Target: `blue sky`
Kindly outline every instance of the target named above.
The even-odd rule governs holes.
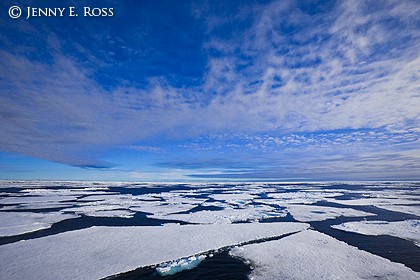
[[[92,1],[2,1],[0,8],[5,16],[10,6],[51,7],[88,6],[113,7],[115,16],[105,18],[77,17],[14,19],[4,16],[0,18],[0,179],[53,179],[159,181],[194,180],[206,181],[239,180],[420,180],[420,1]]]

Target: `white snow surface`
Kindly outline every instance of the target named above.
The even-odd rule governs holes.
[[[75,200],[77,199],[77,196],[52,195],[50,196],[27,196],[9,197],[0,199],[0,204],[35,204],[39,203],[56,202]]]
[[[344,231],[357,233],[367,235],[389,235],[413,241],[416,245],[420,247],[420,220],[406,220],[404,221],[393,222],[381,221],[370,221],[350,222],[344,223],[337,225],[333,225],[332,228]]]
[[[111,218],[115,217],[122,218],[131,218],[133,217],[135,213],[127,210],[122,209],[118,210],[119,209],[113,210],[100,210],[92,209],[92,211],[90,212],[84,212],[85,215],[93,217],[104,217]]]
[[[82,279],[97,279],[132,270],[136,268],[175,260],[189,256],[200,254],[212,250],[253,240],[286,234],[307,229],[310,225],[302,223],[252,223],[248,224],[193,225],[177,226],[117,227],[95,227],[62,233],[55,235],[0,246],[0,262],[2,266],[0,273],[0,279],[41,279],[45,280]]]
[[[89,216],[98,217],[132,217],[135,213],[126,209],[123,205],[119,204],[115,204],[104,201],[94,201],[96,202],[91,202],[83,204],[78,204],[78,206],[67,208],[60,210],[64,213],[70,213],[81,214]]]
[[[61,202],[48,202],[46,203],[27,204],[11,205],[5,206],[0,209],[0,211],[3,211],[8,210],[6,211],[15,210],[29,210],[27,211],[35,210],[57,208],[71,207],[75,204],[71,202],[65,203]]]
[[[253,221],[275,217],[284,217],[288,214],[284,211],[279,211],[272,207],[268,206],[257,206],[249,205],[244,208],[226,208],[222,210],[213,211],[209,211],[205,210],[186,214],[175,214],[159,215],[147,216],[153,218],[171,220],[176,220],[183,221],[191,223],[208,224],[219,224],[236,222],[243,221]]]
[[[358,249],[343,242],[337,240],[327,235],[311,230],[306,230],[278,240],[266,242],[259,244],[253,244],[235,248],[230,252],[233,255],[250,261],[254,268],[249,279],[258,280],[289,279],[289,280],[312,279],[346,279],[353,280],[362,279],[407,280],[416,280],[420,279],[420,273],[415,272],[401,264],[392,262],[386,259]]]
[[[287,209],[295,219],[302,222],[317,221],[322,221],[328,219],[332,219],[341,216],[351,217],[355,217],[372,216],[377,214],[370,213],[349,208],[340,208],[320,206],[310,205],[296,205],[292,204],[287,206]]]
[[[329,199],[330,202],[332,202],[344,205],[353,206],[376,205],[374,206],[381,205],[385,205],[406,204],[411,204],[418,203],[418,200],[414,200],[413,198],[408,199],[404,198],[378,198],[372,197],[374,198],[363,198],[359,199],[345,200]],[[393,194],[391,191],[389,195]]]
[[[43,229],[50,228],[52,224],[56,223],[63,220],[77,217],[76,215],[57,213],[42,213],[20,212],[0,212],[0,236],[10,236],[22,234],[39,230]]]
[[[270,198],[275,198],[274,203],[280,205],[280,206],[285,203],[310,204],[323,200],[327,200],[325,199],[328,198],[339,196],[346,192],[337,192],[319,191],[315,190],[309,191],[305,191],[301,190],[303,191],[293,192],[275,193],[271,193],[267,196]],[[267,202],[272,199],[265,199],[260,201],[266,200]]]
[[[382,208],[386,210],[399,212],[416,215],[416,216],[420,217],[420,204],[416,204],[418,205],[377,205],[378,208]]]
[[[240,192],[236,193],[229,193],[213,194],[208,196],[216,200],[222,200],[235,203],[239,201],[242,202],[248,202],[252,200],[252,199],[256,197],[247,193]]]
[[[190,210],[198,205],[191,204],[173,203],[171,204],[163,202],[155,202],[149,203],[149,200],[142,205],[143,206],[138,206],[130,207],[130,210],[134,211],[141,212],[151,213],[153,215],[147,215],[150,217],[156,218],[156,217],[173,213],[181,212]]]

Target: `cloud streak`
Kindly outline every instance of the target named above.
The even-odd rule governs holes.
[[[86,48],[86,42],[74,39],[70,42],[49,29],[48,36],[40,36],[48,52],[48,59],[34,56],[36,51],[24,43],[14,47],[6,33],[1,36],[5,39],[0,51],[0,107],[1,121],[0,150],[7,151],[76,166],[102,167],[111,165],[101,159],[104,152],[114,148],[135,147],[137,151],[152,152],[166,149],[147,144],[154,141],[186,141],[184,148],[196,140],[196,146],[215,150],[219,146],[226,147],[232,135],[248,135],[246,139],[231,141],[245,151],[287,151],[298,145],[303,150],[339,149],[343,155],[340,170],[346,170],[345,162],[351,160],[351,153],[342,151],[344,146],[357,146],[357,131],[362,131],[366,154],[355,153],[358,162],[368,162],[366,156],[375,146],[388,144],[393,146],[383,153],[383,158],[371,157],[372,161],[393,161],[393,152],[398,149],[398,136],[406,146],[399,153],[398,160],[404,161],[403,153],[416,152],[420,130],[420,55],[419,5],[414,1],[366,1],[333,1],[315,8],[299,4],[295,1],[274,1],[267,4],[249,4],[229,7],[236,12],[225,16],[217,2],[199,6],[191,4],[188,11],[196,24],[203,28],[203,34],[185,34],[179,29],[179,36],[201,39],[200,56],[207,59],[195,69],[202,69],[201,77],[193,82],[183,76],[187,71],[163,71],[141,77],[148,82],[141,84],[120,78],[116,72],[112,78],[120,82],[109,85],[101,80],[100,74],[105,71],[107,77],[113,75],[109,65],[132,65],[126,60],[117,59],[110,46],[130,41],[131,45],[120,48],[130,53],[131,61],[152,53],[152,46],[135,47],[150,34],[144,31],[138,42],[125,38],[109,40],[106,57]],[[300,166],[301,174],[308,174],[315,170],[301,166],[317,163],[301,155],[300,164],[289,159],[289,166]],[[32,37],[38,34],[27,22],[17,26],[20,37],[32,31]],[[183,58],[176,56],[170,61],[170,47],[157,50],[154,54],[165,53],[168,65]],[[370,168],[376,172],[388,169],[385,165],[378,164]],[[222,139],[223,144],[210,139],[219,135],[230,135]],[[208,137],[209,141],[204,147],[197,137]],[[264,175],[281,173],[275,167]],[[78,50],[69,52],[66,44],[70,44]],[[408,156],[406,167],[414,160]],[[354,172],[360,172],[363,168],[354,167]],[[189,83],[181,86],[184,77]],[[411,170],[420,170],[414,163]],[[1,25],[11,24],[2,20]],[[86,63],[80,58],[88,58]]]

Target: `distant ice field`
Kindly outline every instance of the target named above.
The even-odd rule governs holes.
[[[277,276],[286,279],[308,279],[308,271],[316,273],[315,278],[329,275],[338,279],[420,279],[420,182],[395,182],[247,183],[146,183],[63,181],[0,181],[0,260],[3,268],[0,273],[0,279],[98,279],[102,278],[129,279],[131,271],[145,269],[142,273],[151,273],[145,279],[159,279],[160,275],[171,275],[172,279],[182,279],[185,275],[199,271],[202,279],[211,279],[212,269],[223,270],[223,262],[228,270],[239,260],[251,271],[248,277],[255,279],[272,279]],[[311,268],[322,258],[322,263],[329,263],[321,270]],[[212,256],[226,258],[221,262],[215,262],[217,267],[211,267]],[[292,265],[297,257],[302,268]],[[219,255],[217,250],[231,253]],[[368,269],[374,265],[376,270]]]

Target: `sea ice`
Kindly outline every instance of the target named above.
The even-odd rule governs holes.
[[[188,270],[194,268],[200,264],[206,257],[206,255],[201,255],[197,256],[193,256],[186,258],[184,258],[159,265],[156,269],[159,275],[164,276],[171,275],[175,274],[184,270]]]
[[[406,220],[404,221],[393,222],[381,221],[370,221],[350,222],[344,223],[337,225],[333,225],[332,228],[344,231],[357,233],[367,235],[389,235],[413,241],[416,245],[420,247],[420,220]]]
[[[370,196],[363,198],[359,199],[343,200],[329,199],[329,201],[335,203],[343,205],[354,206],[370,206],[370,205],[387,210],[399,212],[416,215],[420,217],[420,211],[419,196],[413,195],[409,195],[405,193],[401,194],[392,189],[388,191],[382,191],[380,194],[376,193],[368,194],[364,194],[364,196]]]
[[[155,219],[157,216],[168,215],[174,213],[191,210],[192,209],[197,206],[198,206],[198,203],[196,204],[179,203],[175,202],[170,203],[165,201],[145,201],[140,205],[130,207],[130,210],[140,212],[142,212],[151,213]]]
[[[88,216],[105,217],[131,217],[136,213],[128,209],[133,206],[137,206],[143,204],[144,202],[139,200],[134,196],[130,194],[119,194],[117,195],[111,194],[109,195],[88,196],[78,200],[72,207],[67,208],[60,210],[65,213],[70,213],[83,214]]]
[[[340,216],[351,217],[373,216],[377,214],[370,213],[349,208],[340,208],[320,206],[310,205],[298,205],[292,204],[286,206],[288,211],[290,212],[294,219],[302,222],[317,221],[322,221],[328,219],[333,219]]]
[[[284,217],[288,214],[284,211],[281,211],[269,206],[252,205],[248,205],[244,208],[226,208],[222,210],[212,211],[199,211],[186,214],[179,214],[157,215],[149,216],[151,217],[160,219],[184,221],[189,223],[210,224],[220,224],[237,222],[242,221],[255,221],[275,217]]]
[[[81,188],[83,189],[78,188],[54,189],[46,189],[40,188],[42,189],[25,189],[20,192],[20,194],[22,194],[34,196],[52,196],[56,195],[63,196],[76,196],[97,195],[101,195],[103,194],[107,195],[116,194],[115,192],[105,191],[103,191],[107,189],[101,188],[100,190],[96,188]]]
[[[67,203],[61,202],[49,202],[45,203],[25,204],[3,206],[0,210],[1,211],[22,210],[26,210],[29,212],[32,210],[44,210],[54,208],[60,208],[71,207],[75,204],[71,202],[65,202]]]
[[[0,204],[34,204],[52,202],[58,202],[76,200],[78,196],[76,196],[52,195],[54,196],[26,196],[8,197],[0,199]]]
[[[251,201],[251,200],[256,197],[247,193],[239,192],[241,193],[231,193],[213,194],[208,196],[216,200],[221,200],[226,201],[230,203],[232,202],[237,203],[238,201],[242,202]]]
[[[274,198],[275,200],[269,203],[276,203],[281,206],[285,203],[306,204],[311,204],[322,200],[326,200],[328,198],[339,196],[344,194],[340,192],[330,192],[318,191],[314,190],[310,192],[304,191],[295,192],[275,193],[271,193],[267,196],[270,198]]]
[[[108,193],[110,194],[106,194],[90,195],[78,199],[78,202],[91,201],[109,201],[116,202],[125,201],[123,200],[129,201],[133,200],[133,196],[129,194],[130,195],[124,194],[116,194]]]
[[[0,212],[0,236],[11,236],[36,231],[42,229],[50,228],[52,224],[56,223],[63,220],[77,217],[79,216],[74,215],[58,213],[42,213],[20,212]]]
[[[125,209],[126,207],[116,204],[108,204],[108,202],[91,202],[93,203],[88,203],[73,207],[62,209],[61,212],[66,213],[82,214],[87,216],[98,217],[126,217],[126,218],[134,216],[135,212]]]
[[[250,279],[256,280],[289,279],[348,279],[354,280],[358,279],[415,280],[420,279],[420,273],[415,272],[401,264],[392,262],[386,259],[358,249],[343,242],[337,240],[327,235],[311,230],[306,230],[278,240],[266,242],[258,244],[253,244],[235,248],[231,252],[232,255],[250,261],[254,269],[251,274]]]
[[[132,212],[128,210],[122,209],[117,209],[113,210],[96,210],[89,212],[85,213],[85,215],[92,217],[106,217],[110,218],[114,217],[123,218],[132,218],[135,214],[135,212]]]
[[[331,199],[328,201],[344,205],[353,206],[357,206],[372,205],[376,206],[381,205],[385,205],[406,204],[411,204],[418,203],[418,200],[400,198],[378,198],[375,197],[371,198],[362,198],[360,199],[342,200]]]
[[[381,208],[386,210],[399,212],[409,214],[415,215],[419,217],[420,217],[420,204],[415,204],[417,205],[377,205],[378,208]]]
[[[98,279],[142,267],[180,259],[189,256],[193,256],[224,247],[254,240],[282,235],[307,229],[310,225],[302,223],[250,223],[248,224],[193,225],[175,226],[116,227],[93,227],[4,245],[0,247],[0,262],[2,266],[0,273],[0,279],[41,279],[45,280],[72,279]]]

